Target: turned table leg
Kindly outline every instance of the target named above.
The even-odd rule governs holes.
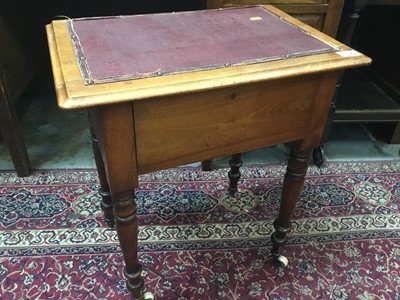
[[[138,229],[137,208],[135,200],[135,190],[138,186],[138,174],[136,162],[134,125],[131,102],[89,109],[89,118],[91,122],[91,132],[93,140],[93,148],[101,184],[102,206],[106,221],[114,220],[117,233],[125,263],[124,273],[127,288],[133,300],[149,300],[154,298],[152,293],[144,292],[144,281],[141,274],[142,268],[138,259]]]
[[[137,300],[154,299],[152,293],[144,293],[144,281],[142,275],[141,276],[142,268],[138,259],[138,229],[137,208],[135,200],[135,190],[123,192],[124,193],[113,194],[114,212],[117,232],[125,262],[124,274],[126,279],[127,287],[131,294],[132,300]]]
[[[298,200],[304,184],[304,179],[306,174],[311,153],[312,150],[300,150],[300,143],[295,143],[292,148],[286,174],[284,180],[279,215],[274,224],[275,232],[272,234],[271,239],[273,246],[271,252],[272,256],[284,266],[288,264],[287,258],[281,255],[280,251],[280,247],[286,244],[287,240],[286,234],[290,231],[290,223],[293,212]]]
[[[238,188],[238,182],[241,176],[240,169],[242,165],[241,157],[241,153],[237,153],[239,154],[233,154],[231,160],[229,160],[229,164],[231,168],[229,172],[228,173],[229,183],[229,187],[228,192],[229,190],[230,195],[234,195],[237,192]]]
[[[109,185],[107,181],[104,163],[101,154],[98,143],[93,126],[90,119],[90,115],[89,114],[90,131],[92,142],[92,149],[94,156],[97,170],[99,178],[100,184],[99,194],[100,194],[102,199],[101,204],[101,208],[103,212],[105,222],[111,227],[115,225],[113,213],[113,207],[111,195]]]

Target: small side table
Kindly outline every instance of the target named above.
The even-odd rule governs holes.
[[[280,253],[280,248],[285,244],[292,214],[302,189],[311,150],[319,144],[339,73],[344,69],[370,64],[369,58],[270,6],[256,6],[243,8],[151,15],[54,21],[46,27],[59,107],[66,109],[88,109],[92,128],[93,146],[101,185],[102,205],[106,221],[115,224],[126,264],[124,272],[132,299],[153,299],[152,295],[144,292],[144,285],[137,253],[137,234],[138,226],[134,191],[138,186],[138,175],[233,153],[238,153],[282,143],[293,142],[287,172],[285,176],[279,215],[274,224],[276,230],[272,235],[272,255],[284,264],[288,262]],[[240,174],[240,154],[234,154],[230,163],[230,194],[235,195]]]

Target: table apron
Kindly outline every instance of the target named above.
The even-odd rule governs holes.
[[[143,101],[138,101],[133,103],[138,173],[141,174],[220,156],[247,151],[290,141],[302,139],[309,132],[315,101],[331,102],[331,99],[317,99],[317,94],[323,78],[320,74],[308,75],[271,81],[261,82],[171,97],[164,97]]]

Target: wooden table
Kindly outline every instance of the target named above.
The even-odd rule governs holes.
[[[93,147],[101,185],[102,207],[107,222],[115,224],[126,264],[124,272],[133,299],[152,299],[151,294],[144,293],[144,285],[137,253],[137,232],[138,228],[134,189],[138,187],[138,175],[233,153],[238,153],[276,144],[292,142],[291,154],[284,182],[279,216],[274,224],[276,230],[272,235],[272,256],[285,263],[285,259],[280,254],[280,247],[285,244],[292,214],[302,188],[311,150],[318,145],[340,70],[370,64],[370,59],[342,44],[270,6],[262,7],[142,16],[137,17],[88,20],[56,20],[46,27],[59,106],[64,109],[88,109],[92,127]],[[230,162],[230,192],[234,197],[240,175],[240,154],[235,154]],[[134,52],[134,56],[120,64],[112,60],[114,56],[129,57]],[[165,59],[166,52],[157,48],[160,43],[173,53]],[[137,24],[112,31],[125,21]],[[134,71],[126,70],[131,62]],[[160,68],[145,70],[148,65]],[[119,36],[121,30],[129,36]],[[140,30],[131,34],[132,27]],[[147,48],[140,53],[137,48]],[[199,61],[187,63],[186,59]],[[112,21],[106,25],[100,23]],[[236,27],[232,30],[232,21]]]

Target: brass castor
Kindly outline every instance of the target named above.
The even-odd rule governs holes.
[[[144,296],[144,300],[154,300],[155,298],[154,294],[151,292],[145,292],[143,296]]]
[[[275,258],[277,262],[279,262],[282,267],[287,267],[289,263],[288,259],[284,256],[283,255],[279,255],[279,256]]]

